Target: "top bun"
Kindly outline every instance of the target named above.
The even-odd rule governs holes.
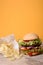
[[[26,34],[23,38],[23,40],[31,40],[38,39],[39,38],[37,34],[33,33],[29,33],[31,34]]]

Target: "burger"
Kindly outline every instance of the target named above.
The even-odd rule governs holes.
[[[40,54],[42,50],[41,49],[41,45],[42,43],[38,35],[33,33],[29,33],[31,34],[27,34],[23,37],[22,41],[21,38],[18,42],[20,47],[21,52],[24,54],[32,56]]]

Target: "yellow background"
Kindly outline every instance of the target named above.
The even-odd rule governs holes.
[[[8,35],[13,33],[14,34],[15,34],[16,39],[22,38],[25,34],[33,32],[39,35],[42,40],[43,38],[43,0],[0,0],[0,37]]]

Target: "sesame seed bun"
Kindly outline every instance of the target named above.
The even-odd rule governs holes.
[[[40,37],[38,35],[34,33],[29,33],[31,34],[26,34],[23,38],[23,40],[31,40],[38,39]]]

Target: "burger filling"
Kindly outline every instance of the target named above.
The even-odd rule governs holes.
[[[21,52],[23,52],[25,54],[29,54],[31,56],[32,55],[36,55],[40,53],[42,52],[40,51],[43,51],[40,46],[41,45],[41,41],[38,37],[38,39],[30,40],[19,40],[19,42],[18,42],[20,46]]]
[[[20,41],[19,39],[19,45],[26,47],[29,46],[40,46],[41,44],[41,40],[40,39],[36,39],[34,40],[30,40],[27,42],[24,40]]]

